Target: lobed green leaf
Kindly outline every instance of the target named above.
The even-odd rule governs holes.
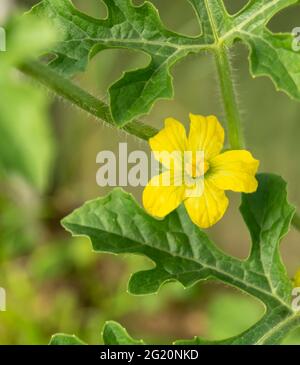
[[[150,60],[148,67],[127,72],[109,89],[112,118],[118,126],[123,126],[139,116],[148,113],[157,99],[173,97],[172,78],[170,72],[172,66],[178,61],[191,53],[207,50],[217,54],[223,46],[229,47],[236,41],[241,41],[248,45],[250,52],[250,65],[253,77],[265,75],[272,79],[277,89],[285,92],[293,98],[300,99],[300,53],[292,49],[293,39],[290,34],[273,34],[267,27],[268,22],[280,11],[292,5],[299,4],[299,0],[252,0],[238,13],[232,16],[228,14],[221,0],[188,0],[194,8],[200,23],[202,33],[196,37],[189,37],[169,31],[163,24],[155,7],[146,0],[142,6],[134,6],[131,0],[104,0],[108,10],[108,19],[99,20],[91,17],[77,10],[69,0],[44,0],[32,9],[31,14],[48,21],[60,34],[60,42],[50,51],[58,57],[50,64],[59,72],[70,76],[86,69],[89,59],[105,49],[125,48],[149,54]]]
[[[265,316],[255,326],[239,336],[225,340],[225,343],[257,343],[274,337],[273,328],[280,328],[282,322],[291,326],[298,320],[291,307],[292,284],[281,261],[279,247],[281,239],[287,233],[295,209],[287,202],[286,184],[279,176],[264,174],[258,176],[259,184],[258,192],[251,194],[244,194],[241,209],[244,218],[249,228],[253,242],[252,251],[247,260],[239,260],[224,253],[209,239],[207,235],[191,222],[183,205],[163,220],[157,220],[149,216],[136,202],[133,197],[119,188],[112,191],[108,196],[88,202],[65,218],[62,222],[63,226],[74,235],[83,235],[89,237],[96,252],[106,252],[118,254],[130,253],[146,256],[156,264],[153,269],[134,273],[129,283],[129,291],[134,294],[147,294],[157,292],[164,283],[171,281],[180,281],[186,288],[202,280],[216,279],[236,287],[261,300],[266,306]],[[204,342],[197,338],[196,343]]]
[[[103,341],[105,345],[144,345],[144,342],[141,340],[136,340],[131,337],[127,332],[126,329],[116,322],[112,321],[109,321],[105,323],[102,334]]]

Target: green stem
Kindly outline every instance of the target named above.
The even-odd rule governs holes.
[[[47,66],[37,62],[32,62],[30,63],[26,63],[19,67],[22,72],[37,80],[45,86],[60,96],[101,120],[106,123],[115,127],[116,127],[111,116],[110,109],[108,105],[85,91]],[[120,129],[143,140],[149,141],[147,140],[159,132],[155,128],[137,121],[133,121]]]
[[[224,46],[221,45],[216,48],[215,56],[220,83],[221,92],[227,121],[228,129],[229,140],[231,149],[244,149],[244,140],[243,133],[241,125],[240,116],[238,107],[233,83],[232,72],[228,54]]]

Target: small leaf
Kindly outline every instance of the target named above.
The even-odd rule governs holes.
[[[49,344],[50,345],[84,345],[86,344],[79,339],[79,338],[74,335],[61,334],[57,334],[53,336],[52,336],[51,340]]]
[[[109,321],[104,324],[102,335],[102,340],[105,345],[144,345],[145,343],[141,340],[134,340],[120,324],[114,321]],[[61,334],[57,334],[52,337],[49,345],[86,345],[79,338],[74,335]]]
[[[126,329],[116,322],[112,321],[109,321],[105,323],[105,324],[102,335],[103,339],[105,345],[144,345],[144,342],[141,340],[135,340],[127,333]]]
[[[291,34],[285,33],[281,33],[275,34],[266,28],[266,25],[272,16],[289,5],[295,4],[298,1],[288,0],[276,1],[257,1],[251,3],[258,3],[248,7],[236,18],[235,25],[241,19],[246,19],[245,24],[242,28],[238,25],[235,37],[244,41],[250,47],[250,66],[252,77],[263,76],[269,76],[275,85],[276,89],[283,91],[291,97],[300,100],[300,53],[293,49],[293,38]],[[261,19],[258,18],[256,24],[251,21],[252,14],[256,12],[257,6],[262,6]]]
[[[54,144],[47,116],[48,103],[44,94],[33,86],[20,81],[16,76],[16,72],[13,67],[21,64],[42,51],[48,44],[53,42],[55,36],[49,28],[36,19],[28,18],[15,18],[7,27],[7,43],[9,51],[0,53],[0,90],[3,90],[0,99],[0,133],[1,137],[0,152],[0,172],[7,174],[17,174],[23,176],[33,185],[41,191],[48,185],[54,151]]]

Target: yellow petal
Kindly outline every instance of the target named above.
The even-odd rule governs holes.
[[[205,179],[204,184],[204,189],[203,194],[199,197],[195,197],[187,198],[184,202],[185,206],[190,217],[193,222],[201,228],[206,228],[210,227],[216,223],[222,218],[226,211],[228,206],[229,202],[223,190],[218,189],[209,179]]]
[[[149,139],[149,143],[151,148],[154,153],[155,158],[162,163],[168,170],[175,167],[182,168],[183,154],[187,147],[187,141],[186,132],[184,126],[178,121],[172,118],[167,118],[165,121],[165,127],[157,134],[153,137]]]
[[[204,151],[204,158],[208,160],[215,156],[219,154],[223,147],[224,141],[224,130],[218,120],[215,116],[211,116],[205,117],[200,115],[196,115],[190,114],[190,130],[188,140],[188,150],[196,152],[197,151]]]
[[[225,190],[231,190],[237,192],[241,192],[250,193],[256,191],[258,183],[255,177],[255,175],[259,166],[259,161],[253,158],[250,152],[243,150],[239,150],[235,151],[228,151],[213,158],[210,162],[209,178],[219,188]]]
[[[165,180],[166,182],[170,176],[168,171],[167,171],[151,179],[147,186],[145,188],[143,192],[143,198],[142,198],[144,207],[147,212],[152,215],[160,218],[164,217],[177,208],[183,200],[184,198],[185,187],[181,183],[181,177],[177,176],[174,177],[171,171],[171,179],[168,184],[165,184]]]
[[[165,151],[172,153],[174,151],[178,151],[183,152],[186,150],[187,142],[186,132],[184,126],[178,121],[172,118],[167,118],[165,121],[165,127],[157,134],[153,137],[148,140],[152,150],[160,152]]]

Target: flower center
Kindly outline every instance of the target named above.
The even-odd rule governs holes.
[[[205,160],[200,163],[197,164],[194,158],[193,161],[193,162],[187,164],[186,169],[187,174],[191,176],[194,179],[198,178],[202,176],[208,171],[210,166],[209,164],[210,163]]]

